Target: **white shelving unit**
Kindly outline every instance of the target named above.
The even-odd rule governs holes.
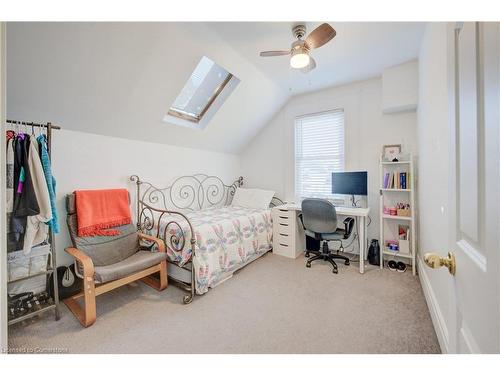
[[[384,161],[381,155],[379,168],[380,170],[380,247],[381,251],[380,258],[380,266],[381,270],[385,266],[385,262],[392,259],[403,261],[411,265],[413,275],[416,275],[416,223],[415,184],[415,178],[414,163],[411,153],[407,159],[395,162],[388,161]],[[389,250],[387,246],[387,241],[399,241],[399,225],[405,225],[409,230],[408,247],[409,253],[398,251]],[[394,174],[396,172],[405,172],[407,175],[406,188],[393,188],[384,186],[384,177],[386,173],[390,173]],[[410,207],[410,216],[400,216],[384,213],[384,206],[393,207],[399,202],[404,203],[409,203]]]

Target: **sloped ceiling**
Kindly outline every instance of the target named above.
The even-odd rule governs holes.
[[[288,98],[285,92],[225,42],[207,24],[195,23],[9,23],[7,29],[7,117],[41,121],[52,121],[67,129],[224,152],[237,153],[260,129]],[[204,130],[185,128],[163,122],[163,117],[203,55],[208,57],[238,77],[241,82]]]
[[[337,30],[337,36],[332,42],[313,52],[319,68],[307,75],[291,71],[286,57],[260,59],[258,51],[272,49],[286,49],[292,41],[291,23],[260,23],[7,23],[7,117],[39,121],[52,121],[67,129],[224,152],[237,153],[252,139],[292,95],[325,87],[379,75],[384,68],[417,57],[424,24],[418,23],[331,23]],[[163,117],[203,54],[238,77],[241,82],[204,130],[185,128],[163,122]],[[305,23],[310,31],[320,23]]]

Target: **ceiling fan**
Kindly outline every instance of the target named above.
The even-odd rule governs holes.
[[[306,27],[302,24],[297,25],[292,28],[292,33],[297,40],[291,44],[291,49],[288,51],[268,51],[260,52],[260,57],[269,57],[276,56],[291,55],[290,62],[291,68],[298,69],[303,73],[307,73],[316,67],[316,62],[310,55],[311,50],[322,46],[328,42],[336,36],[336,32],[328,23],[323,23],[311,32],[304,40],[302,39],[306,33]]]

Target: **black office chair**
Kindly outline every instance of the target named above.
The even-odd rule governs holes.
[[[343,229],[337,228],[337,216],[335,206],[329,201],[322,199],[309,198],[302,201],[302,211],[300,216],[306,235],[323,242],[321,251],[306,250],[305,256],[308,258],[311,253],[316,255],[306,261],[306,267],[310,268],[313,261],[321,259],[330,262],[333,267],[333,273],[338,273],[338,267],[333,259],[341,259],[345,261],[345,265],[349,265],[350,259],[338,253],[343,251],[343,245],[342,241],[349,238],[354,227],[354,218],[348,217],[343,221],[344,225]],[[328,241],[340,241],[340,246],[336,253],[331,252],[328,246]]]

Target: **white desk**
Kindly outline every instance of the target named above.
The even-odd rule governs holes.
[[[359,224],[359,233],[360,253],[359,272],[364,274],[364,268],[365,258],[367,254],[367,229],[366,220],[369,214],[370,208],[342,207],[336,206],[335,208],[338,215],[355,217]],[[295,211],[295,215],[289,215],[289,218],[296,222],[290,224],[292,228],[295,228],[292,233],[296,233],[296,237],[306,238],[303,233],[297,232],[299,227],[301,227],[297,222],[297,215],[301,210],[301,206],[293,203],[278,206],[273,209],[275,213],[274,216],[279,218],[280,213],[286,212]],[[294,238],[296,239],[289,244],[294,247],[292,249],[293,258],[305,250],[302,248],[294,248],[297,246],[302,246],[303,242],[298,238]],[[275,229],[273,237],[277,242],[278,240],[277,233]],[[278,221],[273,219],[273,223],[277,223],[274,225],[280,225]]]

